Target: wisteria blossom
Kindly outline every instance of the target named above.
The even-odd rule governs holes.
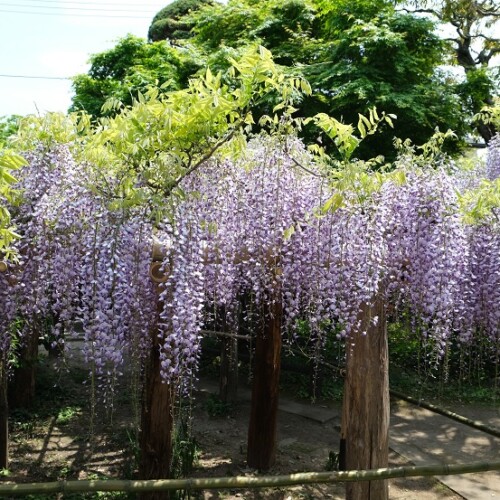
[[[486,163],[486,177],[490,180],[494,180],[500,177],[500,134],[496,134],[491,140],[488,146],[487,158]]]
[[[36,335],[53,347],[65,348],[65,338],[75,334],[75,324],[83,325],[84,344],[83,353],[91,368],[96,383],[105,393],[113,388],[112,380],[122,371],[126,356],[135,348],[139,355],[143,355],[149,345],[149,332],[155,319],[155,297],[152,284],[148,278],[152,230],[147,218],[134,214],[122,214],[110,210],[103,199],[92,191],[85,181],[85,165],[77,164],[66,146],[58,146],[49,151],[41,148],[27,154],[28,165],[21,175],[18,187],[24,195],[24,202],[13,215],[22,237],[18,250],[20,257],[20,264],[9,266],[8,272],[1,275],[2,285],[0,293],[6,297],[2,304],[2,342],[7,346],[12,333],[11,325],[16,324],[16,334],[22,340],[28,335]]]
[[[440,357],[451,339],[464,343],[487,337],[498,352],[500,321],[500,228],[495,218],[473,226],[466,224],[460,214],[458,193],[465,185],[447,168],[423,170],[406,165],[406,183],[389,180],[364,199],[338,192],[298,139],[254,138],[240,158],[213,157],[181,182],[183,196],[170,199],[168,217],[154,226],[146,208],[112,209],[108,200],[86,184],[86,165],[76,163],[66,146],[35,150],[26,155],[28,162],[18,186],[24,193],[24,203],[12,213],[23,238],[19,246],[20,263],[0,275],[0,320],[2,349],[7,350],[13,324],[18,324],[20,338],[48,325],[50,342],[63,346],[75,323],[83,325],[84,353],[93,375],[108,402],[113,381],[123,372],[129,358],[146,356],[153,337],[158,340],[162,378],[178,387],[196,372],[201,343],[201,331],[215,310],[224,312],[228,324],[238,328],[241,299],[253,302],[255,314],[260,314],[263,304],[278,300],[283,306],[283,332],[293,343],[299,323],[306,323],[316,349],[329,334],[344,338],[358,324],[361,305],[383,296],[391,310],[409,315],[415,331],[431,342]],[[160,285],[160,311],[158,315],[157,296],[149,275],[153,236],[163,243],[165,282]],[[498,174],[499,143],[497,138],[491,142],[486,169],[491,180]],[[341,195],[342,203],[328,209],[328,200]]]

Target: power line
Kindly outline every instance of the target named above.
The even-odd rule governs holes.
[[[145,9],[137,10],[133,10],[117,8],[98,8],[92,7],[88,8],[84,7],[78,7],[54,6],[40,6],[31,4],[29,5],[24,5],[8,3],[4,3],[0,6],[23,8],[51,9],[60,11],[71,10],[95,11],[116,12],[125,12],[129,13],[140,12],[144,13]]]
[[[152,19],[151,16],[139,16],[117,15],[95,14],[83,14],[63,12],[44,12],[22,11],[0,9],[0,13],[1,12],[32,15],[59,16],[84,17],[91,18],[112,18],[117,19],[117,18],[140,19]]]
[[[35,79],[56,80],[71,80],[71,77],[55,77],[49,76],[27,75],[18,75],[4,74],[0,74],[0,77],[8,78],[29,79]]]
[[[111,6],[116,6],[116,4],[107,2],[94,2],[66,0],[30,0],[36,3],[55,3],[63,7],[65,4],[74,5],[74,4],[87,5]],[[126,3],[122,6],[131,7],[143,8],[144,7],[158,8],[162,8],[155,4],[144,4],[138,3],[132,4]],[[22,4],[19,4],[15,6],[22,6]],[[166,4],[169,0],[165,0]]]

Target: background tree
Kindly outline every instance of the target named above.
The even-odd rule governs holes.
[[[435,33],[435,25],[431,21],[411,15],[398,13],[383,2],[367,5],[363,2],[356,2],[347,9],[346,2],[326,3],[322,11],[324,43],[319,57],[320,62],[306,69],[306,74],[317,95],[323,96],[323,102],[328,114],[342,117],[349,122],[356,122],[358,114],[373,106],[397,116],[395,135],[410,139],[417,143],[425,143],[432,135],[436,127],[443,129],[451,128],[462,138],[465,133],[459,99],[452,80],[437,68],[442,62],[445,43]],[[371,157],[374,152],[386,154],[391,149],[394,132],[387,130],[380,135],[371,137],[363,144],[360,153],[361,157]]]
[[[131,104],[133,98],[137,96],[138,92],[144,92],[148,86],[155,85],[162,86],[164,90],[172,90],[187,87],[188,77],[198,69],[198,65],[183,53],[170,46],[167,41],[148,43],[144,39],[128,35],[118,41],[117,45],[110,50],[93,55],[90,60],[91,66],[87,74],[78,75],[73,80],[74,96],[70,111],[76,111],[83,110],[95,117],[103,115],[101,107],[107,99],[114,98],[126,105]]]
[[[317,33],[318,26],[314,4],[307,0],[289,0],[282,2],[275,0],[268,0],[257,3],[247,0],[231,1],[226,5],[218,3],[203,8],[189,16],[193,23],[192,31],[194,35],[193,41],[201,47],[209,56],[226,47],[236,48],[253,43],[258,43],[271,50],[277,63],[287,66],[308,63],[314,60],[315,47],[312,43]]]
[[[189,13],[198,9],[205,5],[209,5],[213,4],[213,0],[175,0],[157,13],[154,17],[148,31],[148,39],[151,41],[157,41],[168,40],[174,43],[177,41],[187,39],[191,37],[191,30],[193,26],[185,17]]]
[[[464,103],[464,107],[470,116],[480,111],[483,106],[493,104],[494,95],[498,95],[498,86],[500,82],[500,73],[498,64],[494,64],[494,57],[500,53],[500,37],[495,36],[495,29],[500,18],[500,4],[493,0],[418,0],[409,3],[414,7],[408,10],[413,12],[429,14],[445,26],[447,39],[450,44],[449,59],[451,63],[462,67],[465,73],[465,80],[460,86],[461,95]],[[497,130],[492,122],[488,124],[480,120],[476,124],[476,129],[487,144]]]
[[[334,3],[321,0],[266,0],[257,3],[251,0],[231,0],[226,4],[198,1],[178,0],[157,14],[150,27],[149,39],[164,40],[151,43],[129,36],[121,40],[114,49],[93,56],[90,72],[75,78],[75,96],[71,110],[84,109],[95,116],[100,116],[102,105],[110,96],[126,104],[155,81],[169,89],[181,88],[202,67],[208,65],[215,70],[226,69],[250,44],[260,44],[272,51],[276,61],[285,67],[288,74],[304,77],[311,83],[313,94],[297,104],[301,115],[310,116],[322,111],[352,123],[358,122],[358,114],[374,106],[398,117],[394,130],[387,129],[366,141],[357,153],[362,159],[382,154],[390,158],[394,156],[392,143],[395,135],[420,143],[425,143],[437,128],[454,130],[460,139],[466,135],[465,112],[476,113],[480,110],[463,104],[458,93],[467,91],[462,87],[457,88],[453,79],[438,69],[444,64],[445,44],[435,33],[435,23],[411,13],[396,12],[393,3],[387,0],[348,2],[344,0]],[[262,108],[254,113],[256,117],[270,112],[275,102],[260,102]],[[157,24],[164,19],[171,21],[169,30],[161,32]],[[302,132],[310,140],[316,137],[316,131],[307,128]],[[173,19],[183,34],[174,35]],[[476,79],[475,87],[482,91],[481,81]]]
[[[340,117],[349,122],[357,122],[359,114],[374,106],[397,115],[396,132],[398,136],[411,138],[414,142],[423,143],[433,134],[435,127],[454,129],[460,137],[465,133],[458,96],[448,77],[436,71],[443,62],[444,42],[434,32],[435,26],[431,21],[408,14],[397,13],[391,3],[384,0],[369,3],[365,0],[330,2],[303,0],[290,0],[284,3],[272,0],[256,3],[249,0],[230,1],[225,5],[215,5],[203,8],[190,16],[194,23],[192,42],[201,47],[209,59],[219,64],[229,49],[236,49],[249,42],[260,43],[273,52],[278,62],[289,67],[289,71],[305,76],[313,88],[313,94],[300,105],[302,115],[310,115],[321,112]],[[366,142],[358,152],[363,157],[370,157],[376,154],[391,154],[394,132],[387,130],[375,139]]]
[[[5,144],[10,137],[15,134],[19,126],[19,121],[21,117],[18,115],[11,115],[9,116],[4,116],[0,117],[0,144]]]

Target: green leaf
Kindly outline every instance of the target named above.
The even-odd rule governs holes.
[[[342,194],[339,192],[337,192],[325,202],[320,209],[322,214],[325,214],[329,212],[334,212],[344,205],[344,198]]]
[[[293,225],[288,228],[284,230],[283,236],[285,241],[290,239],[295,232],[295,228]]]

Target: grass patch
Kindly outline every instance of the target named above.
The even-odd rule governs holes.
[[[81,408],[78,406],[68,406],[60,409],[57,416],[56,421],[57,425],[66,425],[81,415]]]

